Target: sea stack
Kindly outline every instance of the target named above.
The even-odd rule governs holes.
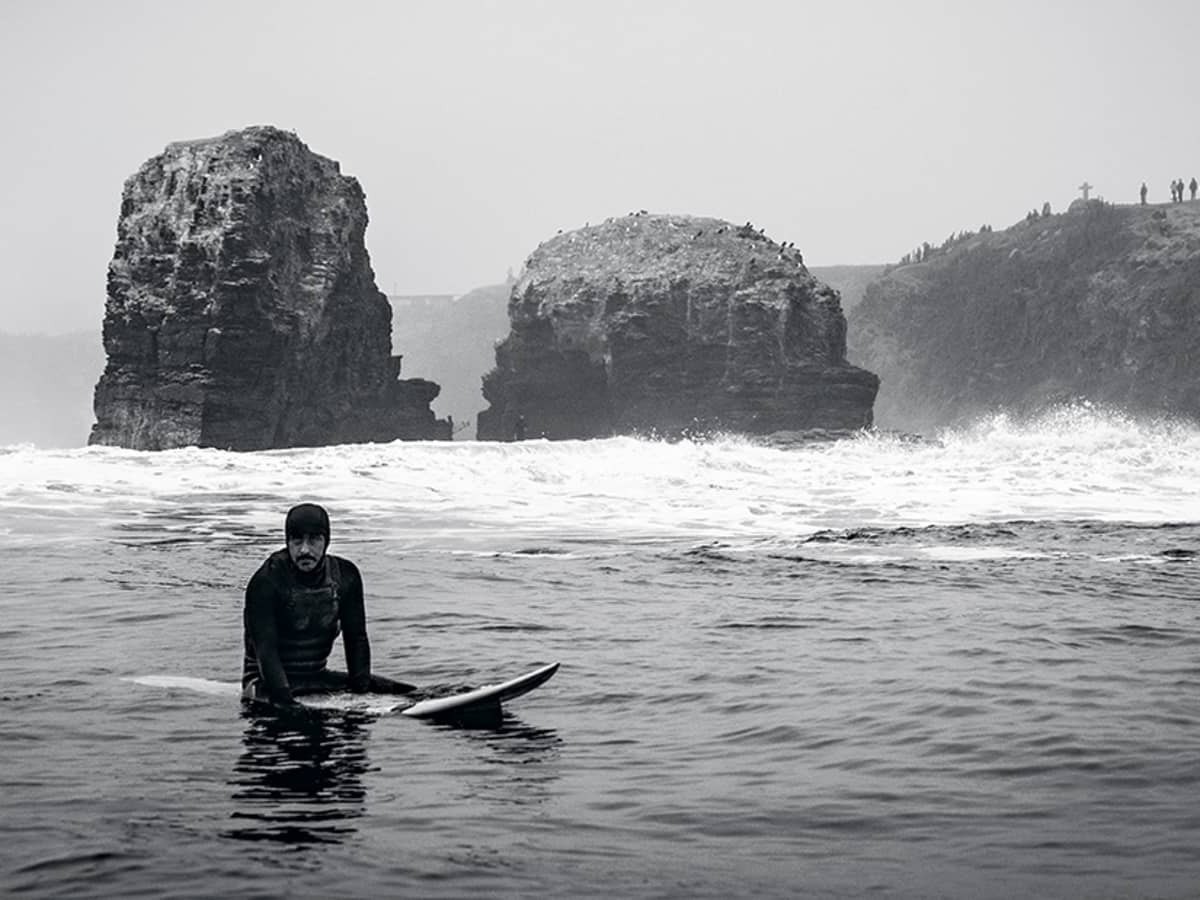
[[[450,423],[436,419],[430,407],[440,387],[423,379],[399,380],[400,357],[391,355],[391,307],[375,283],[364,241],[367,215],[363,192],[356,179],[341,174],[338,163],[314,153],[295,135],[272,127],[254,127],[209,139],[176,143],[145,163],[125,184],[114,256],[109,267],[103,335],[108,364],[95,389],[96,421],[89,442],[144,450],[194,446],[246,450],[402,439],[450,439]]]
[[[844,431],[870,426],[878,378],[845,360],[846,327],[837,292],[810,275],[796,250],[781,246],[750,225],[736,226],[718,219],[641,212],[555,236],[532,253],[512,290],[509,302],[510,333],[496,348],[496,367],[484,377],[483,392],[491,407],[478,415],[478,438],[504,441],[523,431],[529,437],[572,439],[638,433],[670,437],[709,430],[764,434],[782,431]]]

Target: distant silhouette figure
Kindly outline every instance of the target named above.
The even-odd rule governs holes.
[[[1198,188],[1199,186],[1197,180],[1194,176],[1190,182],[1188,186],[1190,191],[1190,199],[1195,201]]]
[[[1144,181],[1140,188],[1140,197],[1141,205],[1146,205],[1148,189]]]
[[[513,441],[523,441],[526,436],[526,422],[523,415],[518,415],[514,424],[513,433]]]
[[[1052,215],[1051,208],[1051,204],[1047,200],[1043,206],[1041,214],[1044,217],[1048,217]]]

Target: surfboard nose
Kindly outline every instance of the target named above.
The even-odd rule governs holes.
[[[548,681],[558,670],[560,663],[556,661],[499,684],[487,685],[471,691],[420,701],[401,711],[403,715],[416,718],[444,718],[452,714],[476,708],[486,709],[494,705],[498,711],[501,703],[523,695]]]

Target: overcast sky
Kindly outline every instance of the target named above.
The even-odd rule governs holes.
[[[1045,201],[1064,209],[1087,179],[1105,199],[1132,203],[1144,178],[1152,201],[1166,201],[1170,180],[1200,175],[1200,4],[1190,0],[1084,0],[721,2],[531,2],[224,0],[0,0],[0,255],[0,331],[53,333],[100,326],[123,181],[169,143],[262,123],[286,128],[362,182],[370,216],[367,240],[380,289],[390,293],[457,293],[503,280],[541,239],[635,209],[751,220],[779,241],[793,240],[809,265],[891,262],[917,244],[986,223],[1005,228]]]

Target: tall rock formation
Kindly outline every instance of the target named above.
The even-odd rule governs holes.
[[[924,261],[896,267],[868,287],[863,302],[850,313],[850,357],[880,374],[883,382],[875,412],[881,426],[927,431],[991,411],[1034,413],[1060,402],[1091,401],[1137,413],[1165,413],[1200,419],[1200,202],[1155,206],[1116,206],[1095,200],[1077,200],[1065,214],[1035,217],[1003,231],[965,235],[925,255]]]
[[[563,439],[637,432],[672,434],[715,429],[761,434],[783,430],[854,429],[870,425],[878,378],[845,362],[845,325],[837,293],[808,274],[797,251],[779,245],[748,225],[739,227],[717,219],[675,215],[634,214],[554,237],[534,251],[513,288],[509,303],[510,335],[496,348],[496,367],[485,376],[483,392],[491,407],[477,419],[480,439],[509,439],[521,416],[527,435]]]
[[[246,450],[352,442],[449,438],[449,423],[437,420],[430,408],[439,386],[423,379],[399,380],[400,358],[391,356],[391,307],[376,285],[364,243],[367,213],[359,182],[341,174],[337,162],[312,153],[295,135],[270,127],[253,127],[212,139],[175,143],[147,162],[125,184],[115,252],[110,266],[103,336],[108,360],[95,392],[96,421],[89,443],[158,450],[190,445]]]

